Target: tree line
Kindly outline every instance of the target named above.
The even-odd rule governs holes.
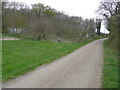
[[[92,38],[95,34],[96,36],[95,28],[96,30],[96,24],[95,20],[91,18],[92,19],[84,19],[81,17],[69,16],[65,14],[62,12],[58,11],[54,9],[49,6],[46,6],[40,3],[36,4],[31,4],[33,5],[29,6],[22,2],[3,2],[2,5],[2,32],[4,33],[8,33],[7,29],[10,28],[22,28],[26,29],[25,32],[21,33],[23,35],[39,40],[53,40],[62,41],[66,40],[76,42],[78,42],[85,39]],[[98,31],[100,32],[99,29]]]
[[[119,38],[120,30],[120,0],[111,0],[109,1],[103,0],[100,4],[98,11],[100,14],[101,16],[102,14],[105,18],[106,22],[106,26],[107,30],[111,31],[110,32],[109,37],[109,44],[113,47],[118,49],[119,46],[118,45],[120,42],[120,36]]]

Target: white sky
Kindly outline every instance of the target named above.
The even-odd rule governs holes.
[[[64,11],[65,13],[66,14],[70,16],[82,16],[84,18],[95,18],[100,16],[95,12],[98,8],[99,4],[101,0],[7,0],[9,1],[24,2],[25,2],[25,3],[30,5],[31,4],[37,3],[41,3],[45,5],[47,5],[57,10],[58,11]],[[104,30],[103,31],[104,27],[105,26],[102,26],[102,33]]]

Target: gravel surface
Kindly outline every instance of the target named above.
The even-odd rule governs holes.
[[[27,74],[22,76],[3,84],[3,87],[6,88],[99,88],[101,87],[102,77],[103,56],[103,41],[106,39],[99,39],[101,40],[97,40],[78,49],[72,53],[64,57],[63,57],[52,63],[41,67],[39,67],[35,70]]]

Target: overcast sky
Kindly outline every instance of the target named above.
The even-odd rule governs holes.
[[[30,5],[36,3],[41,3],[45,5],[47,5],[59,11],[64,11],[65,13],[66,14],[70,16],[82,16],[84,18],[95,18],[100,16],[95,12],[97,9],[101,0],[7,0],[10,1],[25,2],[25,3]],[[104,30],[104,26],[102,26],[102,33]]]

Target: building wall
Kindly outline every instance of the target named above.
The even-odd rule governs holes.
[[[27,29],[23,28],[8,28],[8,33],[13,34],[19,34],[25,31]]]

